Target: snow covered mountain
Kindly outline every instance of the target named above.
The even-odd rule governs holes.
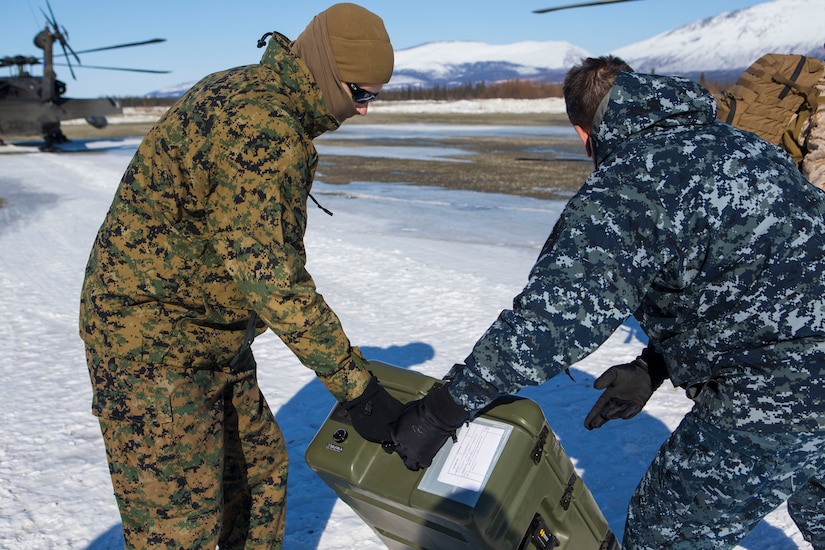
[[[529,41],[503,45],[494,45],[472,41],[449,41],[429,43],[395,52],[395,66],[392,79],[385,88],[390,89],[413,87],[453,86],[479,82],[493,82],[518,78],[543,81],[560,81],[569,67],[590,54],[585,50],[566,42],[552,41]]]
[[[436,86],[458,86],[470,83],[503,81],[517,78],[552,82],[561,81],[568,68],[590,53],[583,49],[566,42],[548,41],[527,41],[504,45],[494,45],[473,41],[444,41],[427,43],[416,47],[395,51],[395,66],[392,79],[385,89],[404,89],[408,87],[430,88]],[[147,97],[178,97],[195,83],[190,82],[151,92]]]
[[[500,46],[476,42],[442,42],[430,43],[396,52],[396,67],[388,88],[402,88],[408,86],[456,85],[482,81],[488,82],[517,78],[560,82],[568,69],[583,57],[611,53],[622,58],[638,71],[676,74],[698,79],[700,75],[720,81],[733,81],[750,64],[765,53],[799,53],[825,59],[825,27],[825,0],[772,0],[744,9],[728,12],[692,23],[610,52],[589,52],[566,42],[523,42]]]
[[[638,71],[681,75],[697,79],[702,75],[711,80],[731,82],[751,63],[765,53],[799,53],[825,59],[824,41],[825,0],[772,0],[744,9],[727,12],[686,25],[610,52],[589,52],[568,42],[550,41],[527,41],[504,45],[495,45],[471,41],[454,41],[432,42],[395,52],[395,71],[387,89],[402,89],[408,87],[454,86],[484,81],[488,83],[516,78],[555,82],[560,82],[568,69],[583,57],[610,53],[620,56]],[[171,97],[179,95],[192,84],[188,83],[149,94],[150,96]]]
[[[767,53],[794,53],[824,58],[825,26],[825,3],[821,0],[773,0],[745,9],[723,13],[655,36],[640,42],[610,52],[624,59],[637,71],[676,74],[693,77],[703,74],[710,80],[732,81],[752,62]]]

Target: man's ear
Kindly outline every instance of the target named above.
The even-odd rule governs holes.
[[[589,131],[585,130],[585,129],[578,125],[574,125],[575,131],[582,141],[585,147],[586,153],[588,157],[592,157],[592,153],[589,136]]]

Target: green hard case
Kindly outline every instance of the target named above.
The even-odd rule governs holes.
[[[512,550],[545,549],[578,550],[619,550],[620,546],[587,487],[576,473],[572,463],[547,423],[541,408],[530,399],[511,397],[496,402],[469,425],[459,429],[459,443],[449,441],[426,470],[410,471],[391,449],[363,440],[352,427],[345,409],[339,405],[334,408],[309,445],[305,455],[306,462],[326,484],[368,524],[390,550],[441,550],[480,549]],[[369,368],[389,392],[403,402],[419,399],[441,381],[416,372],[371,360]]]

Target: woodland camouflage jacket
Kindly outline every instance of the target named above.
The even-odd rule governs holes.
[[[804,180],[793,161],[779,148],[716,120],[716,105],[711,95],[691,81],[622,72],[595,120],[591,133],[596,169],[565,208],[531,272],[527,285],[476,344],[471,355],[451,372],[450,393],[473,412],[498,395],[543,382],[592,352],[634,313],[655,349],[664,355],[673,384],[699,390],[696,411],[705,420],[733,429],[784,430],[825,430],[825,194]]]
[[[325,107],[320,91],[303,62],[289,52],[286,40],[276,35],[269,44],[260,63],[213,74],[200,81],[177,102],[145,137],[124,175],[91,251],[81,296],[80,333],[88,348],[95,354],[144,363],[181,367],[225,364],[241,346],[247,322],[253,309],[307,367],[314,369],[339,400],[360,394],[369,375],[360,367],[351,366],[351,346],[336,315],[325,302],[305,268],[306,203],[318,159],[312,139],[340,125]]]

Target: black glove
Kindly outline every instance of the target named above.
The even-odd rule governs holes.
[[[640,356],[629,363],[613,366],[603,373],[593,384],[595,389],[606,389],[597,401],[585,419],[584,425],[589,430],[600,427],[610,420],[621,418],[630,419],[640,412],[653,393],[668,376],[663,357],[649,348],[645,348]]]
[[[361,437],[371,442],[380,443],[392,441],[391,426],[401,413],[404,405],[398,400],[390,395],[380,384],[376,377],[372,375],[367,386],[361,395],[342,404],[349,413],[353,427]]]
[[[433,458],[449,437],[454,436],[457,428],[463,423],[469,420],[469,415],[465,409],[454,401],[445,384],[432,390],[421,399],[407,403],[392,432],[392,436],[395,448],[407,468],[414,471],[430,466]]]

